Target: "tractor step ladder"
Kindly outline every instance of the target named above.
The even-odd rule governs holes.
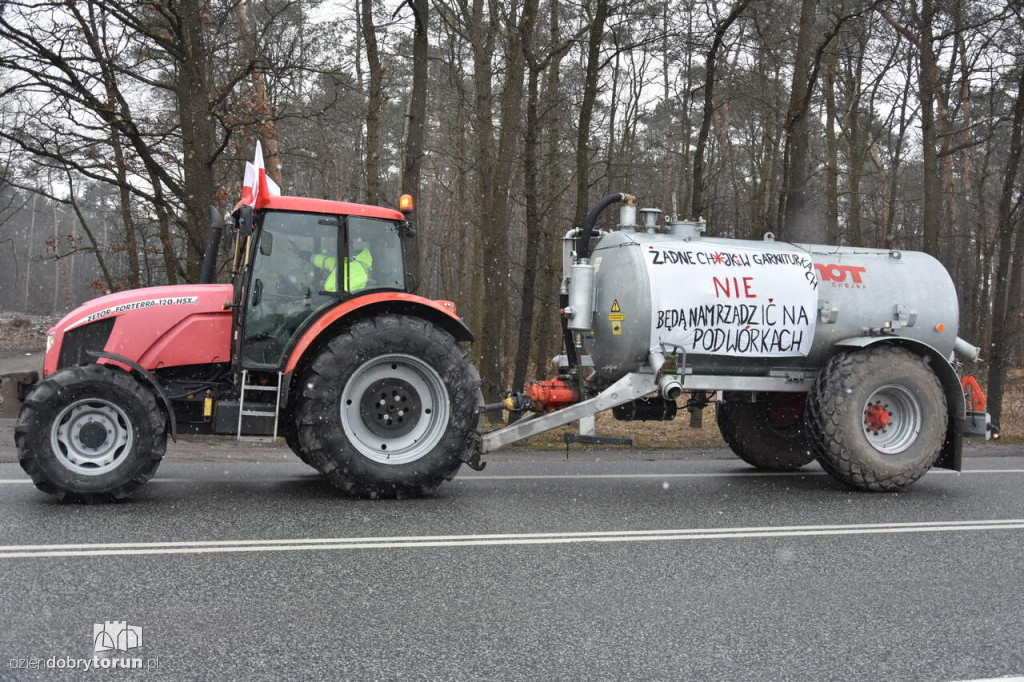
[[[237,437],[237,441],[264,442],[276,442],[278,431],[278,420],[282,379],[282,372],[277,372],[277,386],[248,383],[248,370],[243,370],[239,403]],[[274,417],[273,436],[246,436],[242,434],[243,418],[248,416],[257,417]],[[273,392],[274,398],[273,403],[258,402],[246,407],[246,392]],[[269,409],[272,404],[273,410]]]

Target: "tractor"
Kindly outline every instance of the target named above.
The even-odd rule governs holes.
[[[209,243],[200,284],[156,287],[119,292],[94,299],[67,315],[47,335],[42,382],[26,386],[15,435],[21,464],[39,489],[62,498],[88,503],[123,499],[153,476],[164,456],[167,437],[183,432],[275,440],[280,435],[301,460],[319,470],[337,486],[356,495],[417,495],[434,488],[475,456],[480,380],[463,344],[474,339],[451,302],[415,296],[405,263],[403,240],[415,231],[408,214],[386,208],[320,199],[272,196],[259,207],[237,206],[230,229],[234,236],[230,284],[212,283],[216,238]]]

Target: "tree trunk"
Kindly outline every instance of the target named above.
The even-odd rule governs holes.
[[[541,290],[546,304],[537,320],[537,347],[534,364],[538,373],[544,375],[557,340],[556,326],[557,320],[557,297],[561,278],[560,237],[562,196],[564,192],[563,183],[563,157],[559,148],[562,132],[562,109],[559,105],[560,89],[560,67],[564,52],[559,52],[553,55],[546,73],[542,111],[543,129],[547,135],[543,165],[546,174],[544,194],[544,204],[548,207],[545,215],[541,256],[543,265]],[[549,7],[549,44],[555,45],[561,37],[559,0],[551,0]]]
[[[783,211],[780,229],[782,239],[786,241],[805,242],[820,242],[823,237],[821,226],[812,216],[810,199],[812,195],[810,159],[810,120],[807,107],[814,84],[810,79],[813,59],[814,43],[812,36],[815,25],[817,0],[802,0],[790,102],[784,129],[786,134]]]
[[[539,205],[538,154],[538,136],[540,124],[538,112],[540,65],[532,51],[532,39],[535,28],[538,0],[525,0],[520,27],[520,31],[523,53],[526,58],[528,77],[526,121],[524,132],[523,165],[524,177],[526,243],[525,247],[524,268],[521,291],[522,305],[512,383],[513,390],[519,390],[524,386],[532,344],[538,256],[543,235]]]
[[[198,0],[181,0],[178,9],[184,58],[180,61],[176,89],[176,95],[182,138],[184,186],[182,198],[186,212],[184,229],[186,241],[185,273],[188,282],[198,281],[209,225],[209,209],[216,191],[216,180],[213,165],[218,147],[214,118],[210,110],[213,91],[211,57],[205,37],[206,24],[203,18],[206,5]]]
[[[939,236],[942,206],[942,180],[936,148],[935,103],[935,79],[938,69],[936,56],[934,52],[932,24],[935,16],[935,8],[932,0],[922,0],[919,22],[920,31],[919,88],[922,146],[923,144],[923,204],[922,208],[923,222],[923,250],[936,258],[940,258]]]
[[[825,244],[838,244],[839,228],[838,177],[839,173],[838,144],[835,127],[837,118],[835,90],[834,86],[836,62],[838,58],[837,53],[833,52],[829,55],[823,80],[823,89],[825,97],[825,108],[826,118],[824,130],[826,145],[825,192],[827,202]]]
[[[418,203],[420,199],[420,181],[423,156],[428,89],[428,50],[429,4],[428,0],[408,0],[414,16],[413,59],[413,78],[406,118],[403,170],[401,184],[401,193],[411,194]],[[419,242],[415,239],[406,240],[406,261],[417,281],[421,271]],[[425,230],[429,218],[429,210],[417,213],[418,229]]]
[[[751,1],[749,0],[738,0],[733,6],[726,18],[719,22],[716,26],[711,46],[707,53],[705,61],[704,101],[701,127],[697,139],[694,155],[692,181],[692,196],[690,212],[691,219],[695,220],[701,217],[704,211],[704,157],[714,111],[714,96],[715,74],[719,49],[729,28]]]
[[[996,277],[992,316],[993,320],[990,362],[988,376],[988,409],[995,424],[1000,424],[1002,405],[1011,350],[1012,340],[1011,331],[1014,326],[1021,302],[1012,298],[1012,279],[1018,279],[1006,275],[1011,272],[1012,252],[1015,235],[1013,210],[1016,181],[1024,146],[1024,60],[1018,60],[1017,67],[1020,71],[1014,108],[1010,148],[1007,157],[998,212],[999,257],[996,270],[1001,276]],[[1018,252],[1024,251],[1019,245],[1024,238],[1017,234]],[[1020,262],[1012,264],[1015,271],[1022,270]]]
[[[598,74],[600,67],[600,52],[603,39],[604,27],[608,14],[608,0],[596,0],[596,7],[589,31],[584,89],[579,118],[577,137],[575,166],[576,174],[576,203],[574,225],[582,226],[589,208],[590,167],[590,136],[594,105],[597,97]]]
[[[249,15],[247,0],[239,0],[234,6],[235,15],[238,22],[241,41],[249,58],[258,64],[252,69],[252,78],[255,109],[254,113],[259,121],[259,130],[265,152],[266,172],[278,185],[282,185],[282,166],[279,153],[278,136],[274,119],[273,106],[269,100],[262,58]]]
[[[376,205],[381,203],[380,134],[380,112],[383,101],[383,72],[379,54],[373,17],[373,0],[362,0],[360,21],[368,65],[369,89],[365,118],[367,147],[365,164],[366,178],[366,203]]]

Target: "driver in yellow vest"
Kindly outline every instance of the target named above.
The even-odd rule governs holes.
[[[368,248],[363,248],[357,255],[343,264],[343,277],[348,283],[346,291],[353,292],[366,288],[369,279],[368,274],[373,260]],[[326,291],[337,292],[337,261],[336,257],[317,254],[310,258],[315,267],[329,272],[324,287]],[[348,266],[350,262],[352,266],[351,271]]]

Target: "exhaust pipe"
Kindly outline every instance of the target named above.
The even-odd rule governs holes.
[[[219,250],[223,225],[222,219],[217,210],[214,206],[210,206],[210,225],[207,243],[205,248],[204,257],[199,279],[199,284],[207,284],[214,283],[217,255]]]

